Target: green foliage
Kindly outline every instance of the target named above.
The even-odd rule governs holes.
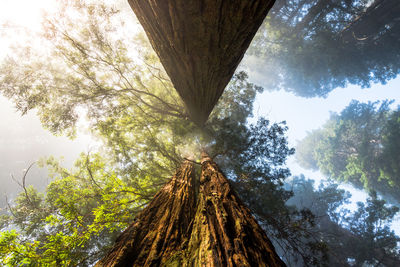
[[[297,158],[300,164],[308,169],[318,167],[325,175],[336,180],[349,182],[359,188],[376,191],[392,198],[398,202],[400,198],[399,192],[400,187],[398,155],[400,132],[399,108],[395,110],[390,110],[389,105],[393,102],[385,101],[378,106],[378,102],[364,104],[354,101],[339,114],[333,114],[327,123],[320,129],[312,132],[300,142],[297,148]]]
[[[263,85],[267,90],[277,90],[282,89],[304,97],[325,96],[336,87],[344,87],[349,84],[355,84],[368,88],[373,81],[383,83],[397,76],[400,70],[400,40],[398,35],[400,24],[397,19],[399,8],[397,0],[356,1],[338,0],[340,1],[310,0],[299,1],[293,0],[287,1],[277,1],[254,39],[248,53],[251,57],[248,60],[258,66],[256,70],[262,74],[265,81]],[[370,4],[379,4],[376,8],[365,11]]]
[[[350,193],[338,188],[338,184],[331,182],[322,182],[316,190],[314,182],[315,181],[307,179],[302,175],[298,177],[293,177],[291,181],[287,181],[284,187],[293,191],[293,196],[288,200],[287,204],[294,205],[298,208],[306,208],[311,210],[316,217],[322,217],[327,215],[335,221],[339,221],[339,218],[335,217],[340,207],[349,203]]]
[[[132,221],[135,215],[154,193],[156,188],[148,177],[142,177],[139,184],[135,183],[135,186],[124,181],[119,174],[107,167],[109,162],[95,154],[90,156],[82,154],[81,158],[76,162],[75,171],[70,171],[62,168],[57,161],[51,158],[44,164],[52,168],[53,180],[47,187],[45,194],[40,193],[30,187],[15,199],[15,204],[9,208],[10,214],[1,218],[3,225],[19,230],[6,230],[1,233],[0,242],[0,261],[7,266],[64,266],[87,265],[94,262],[111,244],[116,236]]]
[[[52,180],[43,194],[32,188],[25,188],[9,207],[9,213],[1,217],[0,258],[2,264],[8,266],[22,265],[31,266],[87,266],[99,259],[116,238],[172,173],[184,156],[195,160],[200,147],[205,147],[231,180],[236,189],[280,248],[282,254],[298,254],[305,264],[317,264],[324,260],[327,246],[311,233],[316,218],[309,210],[286,205],[292,193],[283,187],[284,180],[290,175],[284,161],[295,152],[288,145],[285,135],[287,128],[285,123],[272,123],[262,117],[250,126],[246,120],[252,116],[254,97],[264,89],[249,82],[246,74],[242,72],[235,74],[204,128],[200,129],[189,121],[182,103],[143,34],[125,25],[118,11],[103,4],[87,4],[83,1],[65,1],[60,15],[46,22],[44,46],[47,53],[28,46],[22,55],[17,53],[5,61],[0,71],[0,92],[14,101],[21,113],[36,109],[44,125],[54,133],[74,135],[76,125],[81,117],[85,117],[91,133],[99,138],[103,145],[99,154],[81,155],[73,170],[67,170],[52,158],[43,164],[52,170]],[[332,211],[336,204],[326,204]],[[388,134],[387,141],[397,138]],[[338,196],[332,193],[334,201]]]
[[[309,229],[310,234],[309,238],[314,236],[323,241],[327,248],[327,257],[324,263],[328,266],[364,266],[368,265],[377,266],[396,266],[400,264],[400,253],[397,243],[400,239],[390,228],[393,218],[398,213],[399,208],[388,205],[384,200],[378,199],[376,193],[372,193],[365,203],[359,202],[357,210],[351,211],[343,208],[343,204],[347,204],[350,194],[342,189],[339,189],[337,184],[331,182],[323,183],[315,190],[313,180],[308,180],[303,176],[300,177],[294,177],[292,181],[286,185],[293,190],[294,195],[287,203],[293,205],[300,209],[308,208],[315,216],[313,227]]]
[[[0,73],[0,90],[6,96],[12,99],[23,113],[35,108],[45,126],[55,133],[66,133],[73,136],[78,119],[85,113],[91,131],[104,144],[100,154],[108,156],[104,159],[98,155],[84,155],[78,160],[75,171],[64,170],[54,159],[46,163],[52,167],[54,178],[42,195],[32,188],[19,196],[9,210],[10,214],[5,216],[2,224],[15,228],[21,249],[16,246],[5,248],[2,259],[6,265],[21,264],[23,260],[29,260],[35,265],[88,265],[96,261],[152,195],[171,175],[184,156],[196,159],[196,154],[200,152],[200,145],[205,147],[221,161],[227,162],[226,168],[240,188],[240,178],[244,175],[263,184],[277,198],[286,198],[279,190],[283,180],[290,173],[284,166],[286,157],[294,152],[288,148],[284,134],[287,128],[282,124],[272,124],[263,118],[253,126],[246,125],[256,93],[263,89],[249,83],[246,73],[236,73],[204,129],[200,129],[187,119],[183,105],[146,40],[139,34],[120,34],[126,30],[117,11],[101,4],[92,5],[71,1],[72,6],[66,5],[59,16],[47,22],[46,39],[47,54],[36,55],[33,47],[26,48],[32,51],[23,57],[17,54],[6,61]],[[37,254],[21,256],[18,251],[30,246],[32,240],[39,243],[32,250]],[[281,209],[285,209],[284,200],[278,200]],[[76,24],[86,25],[77,30]],[[271,197],[269,204],[275,203]]]
[[[346,218],[345,223],[352,234],[359,238],[354,238],[348,241],[347,247],[352,249],[354,253],[351,258],[354,259],[356,266],[361,266],[364,264],[376,265],[382,262],[387,266],[394,266],[400,263],[400,251],[398,248],[397,243],[400,239],[390,228],[389,222],[391,223],[395,214],[399,211],[399,207],[388,207],[385,201],[377,198],[377,194],[373,192],[367,200],[366,204],[359,202],[357,211]],[[386,264],[390,262],[390,265]]]

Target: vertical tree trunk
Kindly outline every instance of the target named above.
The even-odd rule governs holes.
[[[177,252],[179,252],[182,246],[188,239],[190,235],[191,223],[195,213],[196,201],[194,173],[193,163],[185,161],[170,181],[156,194],[154,198],[144,210],[138,215],[133,224],[126,229],[119,237],[108,255],[98,262],[95,266],[159,266]]]
[[[250,43],[273,4],[275,0],[169,0],[127,0],[145,31],[153,47],[177,91],[183,100],[192,121],[202,127],[209,115],[235,71]]]
[[[108,255],[99,262],[96,266],[286,266],[276,253],[273,246],[246,206],[239,199],[226,178],[207,154],[203,153],[201,173],[198,193],[196,198],[195,182],[193,166],[188,161],[184,162],[171,181],[156,195],[154,199],[139,215],[133,224],[125,231],[121,235]]]
[[[189,255],[187,263],[188,266],[286,266],[276,253],[274,248],[267,236],[251,214],[250,210],[242,203],[232,188],[227,179],[212,160],[206,153],[202,153],[202,167],[200,179],[200,188],[198,197],[197,210],[188,249]]]

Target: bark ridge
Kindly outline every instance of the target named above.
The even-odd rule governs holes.
[[[219,168],[208,155],[203,153],[200,180],[196,184],[193,165],[189,161],[184,162],[170,182],[166,184],[150,203],[138,216],[134,223],[123,232],[110,251],[96,266],[286,266],[276,253],[274,248],[267,236],[251,214],[250,210],[242,203]]]
[[[137,217],[131,226],[128,227],[118,238],[114,246],[110,251],[107,256],[97,263],[96,266],[160,266],[165,259],[169,259],[173,254],[180,250],[182,245],[187,240],[190,233],[191,222],[195,212],[196,196],[194,182],[194,169],[191,163],[186,161],[167,184],[156,194],[154,198],[149,204]]]
[[[153,47],[160,59],[174,86],[185,103],[189,116],[197,124],[202,127],[232,76],[255,34],[273,4],[276,0],[254,0],[248,1],[238,0],[127,0],[144,29]]]

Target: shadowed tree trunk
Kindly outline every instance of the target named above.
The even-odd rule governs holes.
[[[144,29],[153,47],[176,89],[183,100],[191,119],[200,126],[204,124],[232,76],[259,27],[276,0],[145,0],[127,0]]]
[[[145,209],[138,216],[134,223],[123,232],[107,256],[98,262],[96,266],[286,266],[276,253],[274,248],[265,233],[255,220],[250,211],[239,199],[226,178],[207,154],[203,153],[200,183],[195,182],[193,166],[189,162],[185,161],[170,182],[166,184]],[[196,195],[195,184],[199,187]]]

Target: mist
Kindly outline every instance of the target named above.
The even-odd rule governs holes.
[[[22,189],[12,178],[11,175],[20,183],[26,169],[33,163],[42,158],[52,156],[62,159],[63,164],[68,168],[72,167],[75,160],[81,152],[86,152],[90,147],[90,141],[85,137],[78,138],[72,140],[64,136],[55,136],[47,130],[43,128],[39,118],[36,116],[35,111],[31,111],[27,114],[23,116],[15,108],[12,102],[5,98],[0,96],[0,112],[1,116],[0,125],[0,192],[1,196],[0,203],[1,207],[5,207],[5,200],[6,196],[10,202]],[[32,185],[42,191],[49,182],[47,170],[34,165],[26,177],[26,186]]]
[[[189,54],[190,46],[174,46],[174,42],[191,42],[190,38],[164,38],[163,27],[150,27],[154,32],[144,32],[128,4],[90,1],[68,2],[62,12],[47,15],[51,22],[44,35],[36,35],[47,45],[40,48],[25,39],[34,37],[15,34],[14,39],[6,39],[0,47],[19,42],[28,47],[26,57],[17,48],[0,71],[0,115],[0,198],[2,237],[10,239],[7,258],[18,257],[19,241],[23,239],[22,246],[31,247],[29,242],[39,240],[32,262],[61,261],[90,266],[100,259],[124,229],[155,232],[151,227],[162,229],[195,219],[197,212],[186,211],[207,210],[214,203],[234,203],[226,197],[233,195],[247,205],[283,260],[290,266],[307,266],[311,261],[317,265],[329,262],[329,266],[346,266],[376,264],[383,258],[387,267],[400,260],[399,242],[400,178],[400,89],[400,5],[397,0],[347,1],[278,0],[269,12],[232,77],[198,68],[200,76],[193,75],[191,65],[202,59],[206,70],[209,58],[215,58],[215,70],[233,71],[233,65],[224,69],[223,55],[232,56],[214,39],[221,35],[217,30],[208,44],[219,49],[206,49],[200,39],[194,50],[214,51],[215,55],[207,56],[206,52]],[[50,156],[62,159],[53,184],[46,168],[41,170],[35,162]],[[213,86],[207,87],[197,81],[208,83],[210,74],[217,82],[221,76],[229,83],[215,106]],[[171,221],[162,221],[169,208],[179,208],[185,195],[192,205]],[[192,163],[194,182],[192,194],[203,193],[205,206],[197,210],[197,197],[180,191],[182,185],[191,185]],[[26,182],[45,194],[23,191],[19,184],[27,169],[34,162],[26,177]],[[186,84],[208,89],[202,93],[203,102],[187,88]],[[221,225],[232,212],[201,212],[205,217],[221,214]],[[50,251],[59,244],[53,240],[68,244],[59,250],[66,255],[59,258]],[[212,177],[225,177],[207,192],[203,190]],[[179,36],[177,29],[191,30],[184,22],[182,27],[166,31],[165,35]],[[227,225],[234,230],[242,228],[236,219]],[[163,188],[173,176],[183,181]],[[131,236],[125,236],[123,243],[136,244]],[[203,107],[206,112],[198,118],[192,116]],[[200,161],[202,149],[207,151],[207,160]],[[225,193],[218,192],[220,185],[229,185]],[[22,202],[12,202],[20,191]],[[179,90],[173,82],[185,80]],[[147,24],[156,22],[146,13]],[[74,140],[66,136],[77,129]],[[241,46],[236,52],[244,53],[246,47]],[[168,68],[163,68],[162,62],[169,62]],[[134,228],[143,219],[142,228]],[[229,25],[229,20],[215,20]],[[206,36],[210,31],[198,30]],[[172,50],[164,52],[165,44]],[[178,66],[181,59],[189,61]],[[188,221],[181,216],[191,215]],[[151,34],[161,38],[152,40]],[[163,56],[174,59],[163,61]],[[138,14],[143,10],[132,8]],[[12,228],[19,232],[7,232]]]

